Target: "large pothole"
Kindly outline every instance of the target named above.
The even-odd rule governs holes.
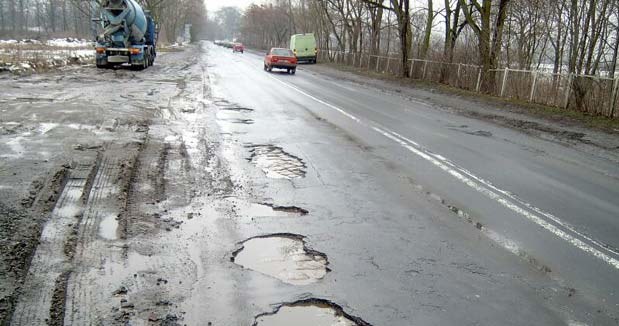
[[[263,170],[267,177],[279,179],[291,179],[304,177],[306,173],[306,164],[299,158],[286,152],[280,147],[272,145],[252,145],[250,150],[251,156],[248,160]]]
[[[357,317],[352,316],[348,314],[339,306],[329,301],[321,299],[308,299],[291,303],[287,303],[280,306],[273,312],[261,314],[256,317],[252,326],[288,326],[292,325],[299,326],[370,326],[370,324]]]
[[[276,278],[286,283],[296,285],[306,285],[317,281],[323,278],[329,270],[327,266],[328,262],[326,255],[317,251],[307,248],[304,241],[304,237],[296,234],[281,233],[250,238],[242,242],[240,248],[234,252],[231,260],[242,267],[256,271]]]

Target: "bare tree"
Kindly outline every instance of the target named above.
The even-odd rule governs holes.
[[[496,69],[498,65],[498,60],[501,50],[504,24],[507,16],[509,0],[482,0],[481,4],[476,0],[469,0],[468,3],[464,0],[459,0],[468,24],[476,35],[478,40],[479,62],[482,67],[483,74],[481,87],[484,92],[491,92],[494,82],[494,74],[491,69]],[[496,14],[492,15],[493,4],[497,6],[497,10]]]

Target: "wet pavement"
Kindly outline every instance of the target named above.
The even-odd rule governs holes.
[[[160,56],[155,66],[141,72],[74,67],[59,72],[18,78],[0,77],[0,141],[0,210],[3,214],[3,245],[11,249],[2,255],[2,318],[10,325],[377,325],[612,325],[618,323],[617,272],[612,266],[614,239],[597,228],[617,204],[597,194],[600,187],[617,194],[617,185],[596,175],[602,170],[612,179],[618,168],[598,157],[589,157],[573,148],[437,109],[409,100],[315,73],[310,66],[301,66],[295,76],[263,72],[259,55],[235,54],[206,42]],[[590,214],[593,226],[564,214],[560,189],[572,194]],[[574,163],[583,171],[583,188],[561,188],[558,182],[575,173]],[[530,190],[523,182],[533,175],[543,175]],[[586,189],[592,189],[587,200],[580,198]],[[609,235],[617,224],[609,219]],[[497,174],[495,163],[505,168]]]

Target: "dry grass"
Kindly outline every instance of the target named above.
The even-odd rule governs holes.
[[[604,116],[591,114],[585,112],[532,103],[527,101],[514,98],[504,98],[487,94],[479,93],[439,83],[400,77],[389,74],[385,74],[360,68],[332,63],[324,63],[322,64],[342,71],[351,72],[357,75],[391,82],[400,85],[417,88],[437,90],[447,95],[456,95],[471,101],[483,102],[486,104],[493,105],[498,110],[508,110],[528,114],[532,116],[573,125],[576,124],[610,133],[619,133],[619,119],[612,119]]]

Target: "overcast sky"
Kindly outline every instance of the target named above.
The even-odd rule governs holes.
[[[235,6],[240,8],[243,10],[252,3],[262,3],[264,0],[205,0],[206,5],[207,9],[210,13],[214,13],[222,7],[229,6]]]
[[[211,16],[213,14],[218,10],[223,7],[230,6],[235,6],[240,8],[243,10],[248,7],[251,3],[261,4],[269,0],[204,0],[206,4],[207,10]],[[412,0],[411,3],[414,11],[419,8],[425,8],[427,0]],[[437,1],[439,2],[434,4],[434,9],[437,10],[443,8],[442,1]]]

